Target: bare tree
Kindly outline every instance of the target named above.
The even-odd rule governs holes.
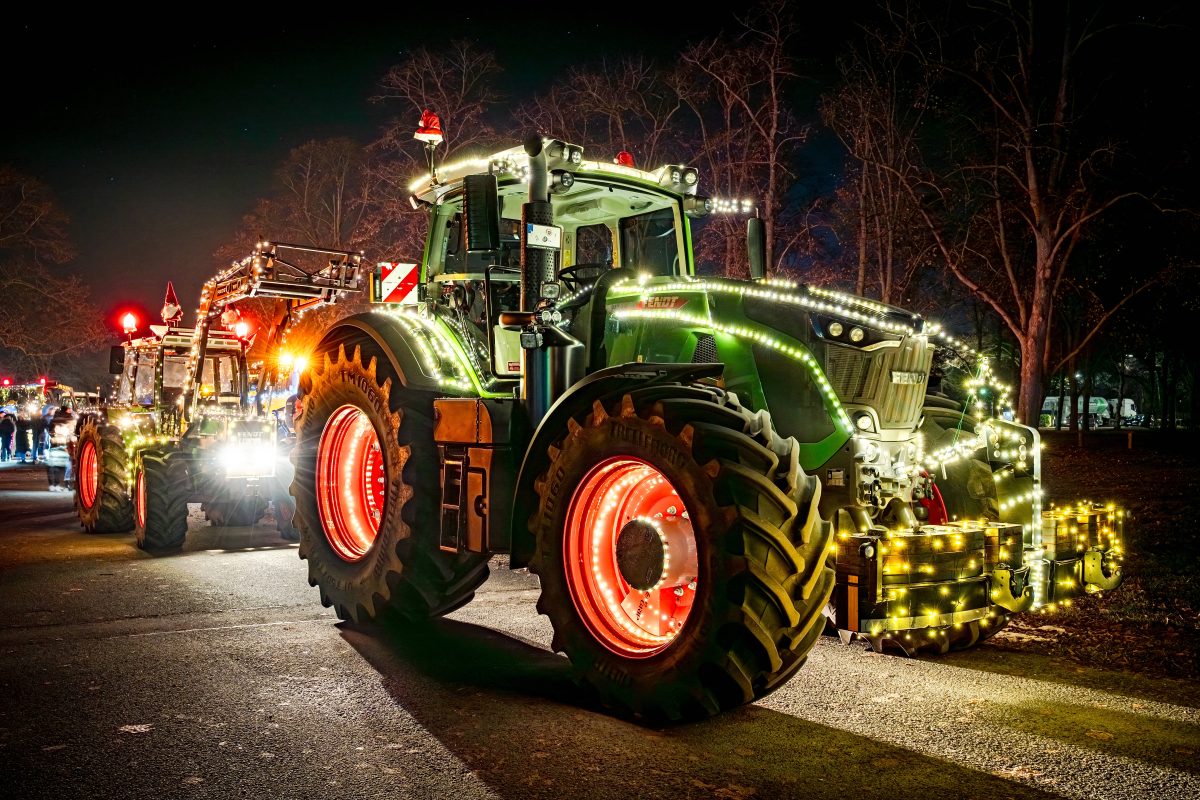
[[[798,121],[789,103],[788,88],[797,75],[791,54],[797,27],[784,0],[767,0],[740,19],[741,29],[735,36],[719,36],[688,48],[682,55],[682,62],[701,82],[684,98],[695,113],[700,135],[702,159],[715,194],[756,199],[764,221],[766,262],[770,270],[782,266],[777,242],[785,194],[792,176],[788,166],[795,147],[805,140],[809,129]],[[732,222],[717,221],[709,227],[725,240],[726,264],[738,263]]]
[[[960,148],[955,163],[940,171],[926,170],[921,181],[905,170],[896,173],[918,206],[939,254],[949,271],[1001,318],[1019,344],[1021,354],[1019,412],[1026,423],[1035,423],[1041,406],[1043,379],[1050,365],[1054,305],[1072,269],[1072,256],[1096,219],[1134,193],[1112,189],[1105,180],[1117,151],[1112,142],[1086,138],[1082,124],[1087,107],[1077,65],[1090,44],[1107,30],[1094,12],[1083,18],[1062,6],[994,0],[972,7],[972,16],[956,31],[931,18],[894,17],[912,55],[923,62],[933,76],[965,92],[970,99],[961,112],[957,134],[975,146]],[[1062,355],[1063,364],[1076,356],[1121,306],[1152,282],[1152,278],[1132,287],[1098,317],[1090,332],[1083,335],[1074,351]]]
[[[52,271],[47,265],[65,263],[75,255],[67,234],[68,216],[62,211],[49,188],[44,183],[7,166],[0,166],[0,299],[0,352],[20,367],[44,374],[64,358],[93,347],[106,336],[101,313],[91,302],[88,289],[79,278]]]
[[[686,148],[680,144],[678,119],[684,106],[678,90],[681,77],[666,70],[644,56],[627,56],[616,60],[603,60],[594,66],[573,68],[546,91],[535,96],[530,104],[518,106],[513,116],[521,128],[559,137],[584,146],[587,152],[603,159],[611,158],[622,150],[631,152],[639,162],[651,167],[673,160],[686,159]]]
[[[363,219],[363,239],[381,259],[416,258],[421,251],[424,216],[411,207],[409,185],[428,169],[422,149],[413,139],[413,132],[424,108],[439,114],[445,139],[438,152],[442,159],[451,160],[496,142],[496,135],[490,123],[489,111],[502,99],[494,85],[501,70],[494,54],[467,41],[456,41],[441,49],[419,48],[408,53],[402,62],[390,68],[382,79],[379,93],[371,100],[396,108],[400,114],[368,149],[367,176],[369,187],[369,208]]]
[[[905,41],[894,40],[876,30],[866,30],[863,46],[853,48],[839,63],[841,85],[820,100],[821,119],[837,134],[849,157],[847,185],[838,193],[839,211],[831,219],[842,231],[843,241],[852,241],[854,288],[857,295],[872,293],[885,303],[911,303],[910,290],[920,267],[931,263],[933,244],[927,235],[911,195],[905,190],[904,179],[919,180],[922,161],[917,139],[923,128],[930,89],[924,72],[906,70]]]

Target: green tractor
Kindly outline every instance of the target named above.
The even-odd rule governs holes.
[[[179,432],[181,406],[188,361],[194,338],[194,330],[168,324],[150,326],[150,334],[114,346],[110,355],[110,372],[117,376],[112,399],[81,414],[76,428],[75,463],[76,472],[75,503],[81,524],[88,533],[122,533],[134,529],[133,484],[137,453],[145,446],[174,436]],[[205,395],[211,402],[227,407],[238,402],[245,363],[244,347],[233,332],[210,331],[207,349],[209,374],[219,376],[215,383]]]
[[[213,526],[234,527],[253,525],[265,515],[270,500],[276,502],[276,522],[282,536],[294,539],[290,498],[291,464],[279,439],[280,425],[267,413],[279,381],[277,360],[268,353],[260,374],[253,374],[248,357],[251,341],[248,324],[240,320],[236,305],[252,298],[275,300],[276,313],[266,335],[269,351],[278,344],[291,321],[314,306],[337,302],[345,293],[359,291],[360,253],[273,243],[260,243],[255,252],[206,282],[201,296],[196,329],[152,325],[153,336],[128,342],[112,355],[112,368],[120,373],[115,402],[81,419],[76,447],[76,505],[84,529],[97,533],[134,530],[138,547],[160,553],[182,546],[188,527],[188,502],[198,502]],[[321,260],[315,267],[304,263],[303,258]]]
[[[924,320],[906,311],[844,294],[763,279],[761,221],[748,220],[751,281],[696,277],[690,219],[744,205],[700,196],[696,170],[672,164],[653,171],[584,159],[582,146],[536,136],[511,151],[439,167],[409,187],[430,223],[420,263],[383,265],[372,281],[377,310],[343,319],[326,333],[301,384],[293,489],[302,557],[324,604],[346,620],[421,619],[448,613],[470,601],[497,553],[540,577],[539,611],[553,623],[553,649],[566,653],[585,682],[611,707],[648,719],[697,718],[747,703],[776,689],[798,670],[826,627],[874,646],[911,653],[968,646],[1000,628],[1011,614],[1119,583],[1119,522],[1115,510],[1079,509],[1062,528],[1093,527],[1062,538],[1069,551],[1044,547],[1037,431],[1001,420],[976,420],[951,400],[927,392],[935,346]]]

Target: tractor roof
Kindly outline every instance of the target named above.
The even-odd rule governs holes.
[[[570,144],[558,139],[546,139],[545,149],[547,153],[549,170],[571,172],[580,177],[590,176],[636,182],[681,197],[695,195],[698,182],[695,169],[679,164],[668,164],[651,171],[616,163],[584,160],[582,146]],[[444,195],[459,187],[467,175],[490,171],[500,176],[525,181],[528,171],[528,157],[521,145],[490,154],[465,158],[437,166],[436,177],[427,172],[413,180],[408,187],[416,201],[433,204]]]

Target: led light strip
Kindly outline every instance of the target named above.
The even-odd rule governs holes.
[[[622,309],[615,312],[615,316],[620,319],[641,318],[646,319],[679,321],[739,338],[749,339],[784,354],[805,365],[821,392],[828,406],[847,434],[854,434],[854,428],[836,393],[813,356],[805,349],[793,346],[759,329],[738,325],[726,325],[709,318],[676,310],[642,309]]]

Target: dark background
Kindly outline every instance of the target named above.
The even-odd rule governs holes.
[[[359,8],[330,8],[313,21],[230,13],[199,16],[182,25],[156,27],[153,18],[79,17],[57,9],[8,24],[0,51],[8,115],[0,139],[0,160],[49,183],[69,215],[78,257],[66,268],[88,279],[99,305],[109,313],[130,304],[157,309],[167,279],[173,279],[186,307],[217,264],[212,253],[232,235],[240,219],[269,188],[273,171],[290,149],[311,138],[345,135],[367,143],[395,111],[369,100],[387,67],[401,60],[406,48],[466,37],[495,50],[506,71],[503,82],[511,104],[546,85],[567,67],[633,51],[668,60],[687,43],[733,27],[735,9],[713,14],[625,5],[606,13],[568,6],[523,18],[518,11],[482,14],[432,4],[382,16]],[[1103,66],[1122,65],[1103,87],[1096,102],[1112,105],[1111,124],[1132,155],[1120,166],[1154,185],[1164,177],[1195,174],[1196,107],[1195,29],[1183,4],[1161,3],[1146,6],[1154,31],[1130,28],[1110,37],[1102,49]],[[802,116],[816,122],[815,100],[836,78],[835,58],[854,37],[856,26],[877,14],[875,3],[807,4],[796,10],[801,31],[796,52],[804,78],[796,83],[794,102]],[[836,182],[842,157],[832,135],[816,130],[797,165],[819,192]],[[1186,204],[1177,190],[1170,203]]]

